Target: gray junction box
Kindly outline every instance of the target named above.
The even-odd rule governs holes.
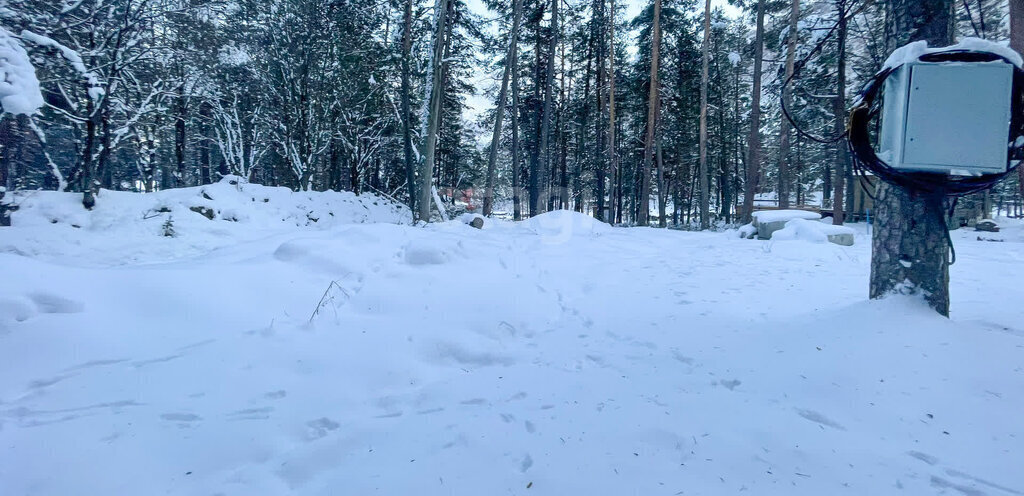
[[[910,172],[928,172],[964,176],[1003,173],[1007,171],[1011,114],[1011,100],[1014,66],[1003,62],[941,62],[935,63],[916,61],[901,66],[889,76],[884,85],[881,132],[879,138],[879,157],[895,169]]]

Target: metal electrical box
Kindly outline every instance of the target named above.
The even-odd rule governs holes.
[[[918,61],[905,64],[892,73],[885,82],[881,130],[879,138],[879,157],[897,170],[942,173],[960,176],[1005,173],[1008,165],[1008,142],[1011,117],[1011,98],[1014,66],[1001,62],[966,63],[962,62],[931,63]]]

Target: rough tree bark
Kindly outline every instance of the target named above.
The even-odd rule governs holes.
[[[595,95],[596,99],[596,109],[595,126],[596,148],[594,155],[594,161],[596,185],[596,210],[594,216],[600,220],[610,222],[613,217],[608,215],[609,210],[614,211],[614,193],[607,195],[612,202],[612,207],[606,203],[606,186],[608,182],[607,171],[604,162],[606,155],[607,128],[602,129],[603,119],[605,115],[607,96],[605,88],[607,78],[606,55],[606,30],[604,24],[604,18],[605,0],[594,0],[592,8],[595,13],[592,28],[590,42],[594,44],[596,53]],[[614,175],[611,179],[611,186],[607,191],[611,193],[614,189]]]
[[[789,182],[790,183],[789,175],[790,133],[791,127],[788,120],[783,115],[780,122],[779,135],[778,180],[779,208],[790,208]],[[795,69],[795,55],[798,36],[798,24],[800,8],[800,0],[793,0],[791,9],[785,63],[785,80],[789,80]],[[788,84],[783,87],[781,97],[787,108],[791,107],[791,95]]]
[[[660,130],[656,141],[657,175],[658,198],[659,227],[663,228],[667,227],[666,211],[667,209],[667,198],[668,194],[664,171],[664,159],[663,154],[661,133]]]
[[[541,149],[542,157],[538,170],[538,191],[533,208],[534,216],[544,211],[550,197],[550,171],[552,166],[551,162],[551,125],[554,102],[553,90],[554,84],[555,61],[558,39],[558,6],[561,0],[551,0],[551,18],[549,44],[546,65],[546,78],[544,86],[544,94],[543,117],[541,135]]]
[[[944,207],[942,197],[913,195],[903,189],[880,183],[877,192],[875,226],[872,242],[872,257],[870,287],[870,297],[874,299],[895,293],[922,295],[932,309],[944,316],[949,316],[949,287],[947,227],[943,213]],[[950,43],[952,36],[952,0],[890,0],[894,16],[894,44],[900,45],[910,41],[925,40],[932,46],[942,46]]]
[[[839,15],[837,32],[837,83],[836,96],[833,101],[834,131],[836,135],[841,134],[845,128],[846,116],[846,104],[845,100],[846,86],[846,52],[847,30],[846,0],[836,0],[835,5]],[[842,140],[836,144],[835,156],[836,176],[834,185],[835,189],[833,208],[833,224],[842,225],[845,219],[844,200],[844,191],[849,163],[845,141]]]
[[[708,138],[707,127],[708,95],[710,34],[711,26],[710,20],[711,10],[711,0],[705,0],[704,33],[702,52],[702,71],[700,97],[701,98],[699,124],[699,168],[698,172],[700,193],[700,229],[706,229],[710,228],[709,217],[709,195],[707,153],[707,142]]]
[[[442,66],[447,25],[448,0],[438,0],[435,9],[435,28],[430,66],[427,123],[425,138],[423,158],[420,167],[417,204],[418,210],[418,220],[429,222],[430,214],[430,205],[433,198],[431,188],[441,110],[444,91],[442,84]],[[440,202],[436,202],[441,209]]]
[[[1020,0],[1010,0],[1009,5],[1011,31],[1010,40],[1010,46],[1019,53],[1024,54],[1024,1]],[[1018,167],[1018,181],[1019,193],[1022,199],[1024,199],[1024,166]]]
[[[515,0],[513,8],[513,21],[509,36],[509,45],[505,60],[505,65],[496,110],[495,120],[488,160],[488,164],[486,176],[485,195],[483,202],[483,216],[490,216],[493,208],[495,173],[496,163],[501,135],[503,119],[506,109],[507,90],[510,77],[510,72],[514,70],[511,64],[516,58],[516,53],[518,45],[518,34],[520,22],[522,0]]]
[[[757,0],[757,16],[755,38],[753,84],[749,122],[748,152],[746,178],[744,186],[743,223],[751,222],[753,210],[753,202],[760,174],[759,165],[761,152],[760,131],[760,111],[764,23],[765,8],[764,0]]]
[[[520,124],[520,119],[519,74],[519,70],[512,71],[511,82],[511,86],[513,107],[511,124],[512,130],[512,168],[513,218],[516,222],[522,220],[522,198],[521,171],[520,167],[521,163]],[[512,67],[518,67],[518,51],[514,51],[511,63]]]
[[[404,8],[403,23],[401,77],[401,106],[403,125],[403,149],[407,183],[409,194],[409,208],[413,212],[414,218],[418,217],[416,206],[417,195],[415,162],[413,156],[411,98],[410,64],[412,35],[412,13],[414,0],[406,0]]]
[[[612,182],[611,193],[611,210],[609,218],[605,219],[609,223],[620,217],[622,208],[621,199],[616,196],[617,171],[618,167],[616,147],[616,117],[615,94],[615,33],[614,29],[615,21],[615,0],[611,0],[608,16],[609,39],[608,58],[609,62],[608,83],[609,120],[608,127],[608,154],[610,177]]]
[[[654,141],[658,118],[659,86],[658,78],[661,34],[660,24],[661,0],[654,0],[650,73],[648,104],[647,126],[645,140],[644,156],[641,172],[641,188],[637,223],[645,226],[649,224],[650,181],[651,168],[654,152]]]

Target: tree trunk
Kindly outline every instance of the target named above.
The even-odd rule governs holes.
[[[202,185],[210,184],[212,180],[211,172],[209,128],[211,120],[210,108],[208,104],[200,104],[201,125],[200,136],[201,141],[199,149],[200,175]]]
[[[483,201],[483,216],[490,216],[493,208],[495,173],[496,163],[500,141],[504,114],[506,110],[507,89],[511,71],[516,70],[511,65],[516,56],[518,44],[518,33],[520,22],[522,0],[515,0],[513,10],[513,22],[509,36],[509,44],[505,59],[505,65],[496,109],[495,120],[488,160],[488,165],[486,175],[485,195]]]
[[[542,157],[538,169],[538,192],[534,209],[535,215],[541,213],[550,200],[550,171],[552,166],[551,153],[551,125],[554,102],[553,90],[554,84],[555,61],[558,39],[558,6],[561,0],[551,0],[551,21],[548,51],[546,65],[547,71],[544,86],[544,99],[541,135],[541,149]]]
[[[417,205],[419,213],[418,220],[429,222],[431,200],[434,199],[432,193],[433,169],[434,165],[444,90],[442,86],[442,67],[447,27],[448,0],[438,0],[435,9],[435,27],[431,60],[428,77],[430,86],[428,98],[427,127],[424,146],[423,161],[420,165],[420,172]],[[444,208],[439,203],[438,208]]]
[[[790,122],[782,115],[779,131],[778,184],[779,207],[785,209],[790,207],[789,186]],[[800,0],[793,0],[791,9],[786,56],[785,82],[789,80],[793,75],[795,67],[795,55],[798,38],[798,26],[800,7]],[[781,97],[787,108],[791,107],[791,95],[788,84],[783,87]]]
[[[659,227],[663,228],[667,227],[666,213],[667,207],[667,186],[665,182],[664,165],[664,160],[661,141],[662,141],[660,132],[656,142],[657,174],[658,197]]]
[[[923,295],[928,304],[944,317],[949,315],[948,234],[942,197],[913,195],[900,188],[881,183],[877,192],[875,225],[872,242],[872,258],[870,288],[870,297],[874,299],[894,293]],[[894,8],[896,44],[925,39],[931,46],[946,46],[952,38],[952,0],[924,0],[909,2],[889,0],[900,8]]]
[[[511,125],[512,129],[512,168],[513,219],[519,222],[522,218],[522,200],[521,169],[520,119],[519,72],[518,70],[513,70],[511,78],[511,84],[513,108]],[[513,51],[513,57],[511,63],[511,67],[518,67],[518,51]]]
[[[834,131],[837,136],[841,134],[845,128],[846,114],[845,94],[846,90],[846,47],[847,29],[846,0],[836,0],[835,5],[839,15],[837,34],[837,93],[833,103]],[[844,200],[844,189],[849,167],[847,151],[845,140],[836,143],[835,156],[836,171],[833,210],[833,224],[842,225],[845,219]]]
[[[566,85],[566,77],[565,62],[566,58],[565,49],[565,37],[563,31],[559,31],[560,56],[559,103],[557,113],[557,120],[556,133],[559,143],[559,165],[560,171],[558,195],[558,209],[569,209],[568,153],[568,140],[565,119]],[[560,27],[564,30],[564,23]]]
[[[187,113],[186,100],[184,92],[185,86],[182,82],[177,89],[177,103],[176,107],[177,113],[175,123],[175,162],[174,187],[181,187],[185,186],[184,182],[185,174],[186,123]]]
[[[1011,31],[1010,36],[1010,46],[1019,53],[1024,54],[1024,1],[1018,0],[1010,0],[1009,5]],[[1018,192],[1024,201],[1024,166],[1018,168]]]
[[[414,0],[407,0],[405,4],[403,25],[401,75],[401,106],[403,125],[403,142],[404,162],[406,170],[406,178],[409,194],[409,206],[415,221],[418,217],[416,206],[417,195],[416,176],[416,168],[413,155],[412,130],[410,64],[412,35],[412,13]]]
[[[604,161],[606,154],[607,128],[603,127],[607,98],[605,87],[607,78],[606,57],[606,30],[604,24],[604,14],[605,4],[604,0],[594,0],[593,7],[595,14],[591,35],[591,41],[596,47],[596,83],[595,92],[597,108],[595,122],[596,149],[594,155],[594,162],[597,189],[595,218],[611,223],[615,217],[608,212],[614,210],[613,206],[608,203],[614,203],[614,176],[608,178]]]
[[[83,206],[90,211],[95,205],[95,196],[96,194],[93,165],[93,151],[95,147],[96,133],[96,115],[95,106],[91,97],[87,100],[86,113],[89,116],[86,122],[86,141],[83,153],[83,163],[81,173],[81,190],[83,193]]]
[[[615,32],[614,28],[615,22],[615,0],[611,0],[607,23],[609,28],[608,51],[609,68],[608,75],[608,96],[609,112],[608,135],[608,155],[610,175],[612,183],[611,192],[612,199],[611,204],[611,216],[605,221],[612,222],[617,219],[621,221],[621,213],[622,209],[621,192],[621,183],[618,179],[618,166],[616,146],[616,117],[615,94]]]
[[[747,171],[744,189],[743,223],[749,223],[752,219],[754,194],[756,194],[760,173],[760,154],[761,150],[760,135],[760,112],[762,65],[765,8],[764,0],[757,0],[757,17],[755,38],[753,84],[749,125]]]
[[[707,155],[707,142],[708,138],[707,127],[708,99],[709,69],[709,57],[711,26],[710,20],[711,12],[711,0],[705,0],[704,34],[702,50],[702,72],[700,98],[699,137],[699,168],[698,172],[700,193],[700,226],[701,230],[710,228],[709,209],[709,188],[707,176],[708,172]]]
[[[659,83],[658,77],[659,65],[661,32],[660,27],[661,0],[654,0],[651,53],[647,124],[644,153],[641,172],[641,183],[637,223],[644,226],[649,225],[650,180],[651,168],[654,152],[654,140],[658,121]]]

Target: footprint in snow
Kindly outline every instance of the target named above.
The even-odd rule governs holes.
[[[78,313],[84,311],[84,305],[80,302],[76,301],[54,294],[42,292],[37,292],[28,295],[29,299],[34,303],[40,313]]]
[[[160,416],[163,420],[186,423],[190,422],[194,422],[202,420],[202,417],[194,414],[184,413],[165,413]]]
[[[520,465],[520,470],[524,473],[530,469],[534,463],[531,456],[527,454],[522,461]]]
[[[732,391],[743,382],[733,379],[735,380],[719,380],[719,384]]]
[[[305,422],[308,429],[307,439],[311,441],[325,437],[331,432],[339,428],[340,424],[326,417],[321,417],[321,418]]]
[[[802,417],[818,424],[840,430],[846,430],[843,426],[832,420],[826,416],[816,411],[804,409],[797,409],[797,413]]]

